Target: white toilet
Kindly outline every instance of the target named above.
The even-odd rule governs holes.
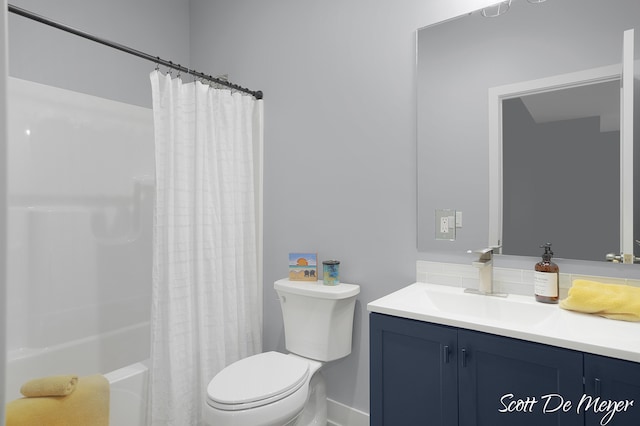
[[[358,285],[341,283],[335,286],[325,286],[321,282],[291,281],[284,279],[275,282],[274,287],[279,297],[283,315],[286,347],[291,353],[266,352],[243,359],[228,366],[215,376],[208,385],[206,405],[204,409],[205,424],[214,426],[293,426],[326,425],[327,419],[326,390],[321,370],[324,363],[347,356],[351,353],[354,311],[356,296],[360,290]]]

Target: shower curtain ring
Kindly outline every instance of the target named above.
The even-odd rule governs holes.
[[[157,60],[156,63],[155,71],[159,71],[160,65],[160,57],[156,57]]]

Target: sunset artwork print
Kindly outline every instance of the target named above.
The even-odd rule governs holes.
[[[305,253],[289,253],[289,279],[292,281],[317,281],[317,254]]]

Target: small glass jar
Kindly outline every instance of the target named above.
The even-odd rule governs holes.
[[[328,260],[323,262],[323,284],[332,286],[340,284],[339,277],[339,268],[340,262],[336,260]]]

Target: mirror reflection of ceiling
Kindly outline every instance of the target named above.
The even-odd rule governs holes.
[[[538,124],[582,118],[593,117],[600,117],[600,131],[603,132],[620,130],[620,101],[619,80],[603,83],[575,87],[559,91],[554,91],[528,95],[521,98],[534,121]]]

